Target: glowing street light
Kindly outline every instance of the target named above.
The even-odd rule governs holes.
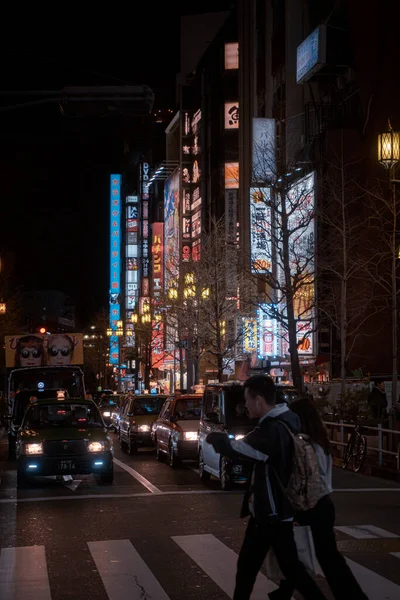
[[[398,132],[394,132],[389,121],[389,131],[386,133],[382,133],[378,135],[378,160],[385,168],[390,169],[398,163],[400,158],[400,135]]]
[[[6,303],[2,302],[0,304],[0,315],[2,314],[6,314]]]

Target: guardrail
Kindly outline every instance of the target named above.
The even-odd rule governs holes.
[[[377,457],[378,465],[383,467],[384,461],[384,456],[395,457],[397,470],[400,470],[400,431],[384,428],[379,424],[375,427],[360,424],[365,435],[368,435],[368,431],[374,432],[373,437],[377,437],[377,446],[371,446],[368,439],[367,451],[367,455],[371,452],[377,452]],[[348,443],[348,439],[345,440],[345,429],[353,430],[357,425],[353,423],[347,423],[342,420],[338,422],[324,421],[325,426],[331,434],[330,439],[330,443],[334,446],[339,447],[341,459],[344,455],[344,449]],[[339,440],[332,439],[335,430],[339,431]],[[386,448],[384,448],[384,440],[386,437]]]

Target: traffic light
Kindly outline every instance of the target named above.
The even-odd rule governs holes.
[[[39,330],[39,333],[42,334],[46,334],[46,329],[45,327],[41,327]]]

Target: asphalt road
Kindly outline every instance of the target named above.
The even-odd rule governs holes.
[[[156,461],[154,449],[143,449],[133,458],[122,452],[115,437],[115,478],[113,486],[99,486],[92,477],[86,476],[63,482],[43,480],[20,492],[16,488],[16,464],[7,460],[7,440],[0,440],[0,465],[2,472],[0,490],[0,600],[198,600],[221,600],[232,597],[236,561],[246,523],[238,518],[242,492],[239,488],[231,492],[221,492],[215,479],[204,485],[200,480],[194,463],[186,463],[177,470]],[[337,534],[340,545],[370,600],[399,600],[400,593],[400,485],[336,469],[334,475],[334,499],[337,509]],[[275,585],[262,574],[251,598],[265,600]],[[325,581],[321,576],[319,582],[329,598]]]

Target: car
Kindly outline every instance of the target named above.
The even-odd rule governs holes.
[[[32,476],[39,476],[85,474],[94,474],[100,484],[112,484],[114,475],[113,464],[113,445],[101,415],[93,401],[76,398],[67,398],[63,394],[55,398],[38,400],[31,403],[26,411],[18,433],[16,446],[17,468],[17,485],[24,488]]]
[[[112,417],[113,412],[117,408],[120,397],[116,395],[111,396],[101,398],[98,407],[102,415],[104,422],[108,425],[112,424],[114,428],[114,423]]]
[[[198,436],[201,408],[202,394],[187,394],[170,397],[166,400],[159,415],[158,419],[154,422],[152,430],[152,437],[156,447],[157,457],[158,461],[167,456],[169,465],[173,468],[178,465],[181,460],[197,460],[198,456]]]
[[[114,428],[114,430],[119,436],[119,424],[121,413],[122,408],[124,403],[127,398],[127,396],[119,396],[118,399],[117,403],[111,407],[111,422]]]
[[[253,429],[256,423],[249,418],[245,406],[244,389],[241,382],[228,382],[217,384],[208,384],[205,388],[202,400],[201,413],[199,428],[199,475],[202,480],[208,480],[212,475],[219,479],[222,490],[229,490],[234,483],[242,483],[246,481],[251,471],[251,463],[245,459],[238,458],[233,460],[216,453],[213,446],[206,442],[207,435],[213,432],[224,432],[232,439],[242,439],[247,433]]]
[[[157,394],[143,394],[125,398],[121,411],[119,426],[120,447],[132,454],[136,452],[139,446],[152,446],[153,442],[151,434],[152,426],[159,415],[162,407],[168,396]]]
[[[281,384],[277,383],[276,386],[276,404],[282,403],[286,403],[289,405],[295,400],[299,397],[297,389],[293,386],[289,384]]]

